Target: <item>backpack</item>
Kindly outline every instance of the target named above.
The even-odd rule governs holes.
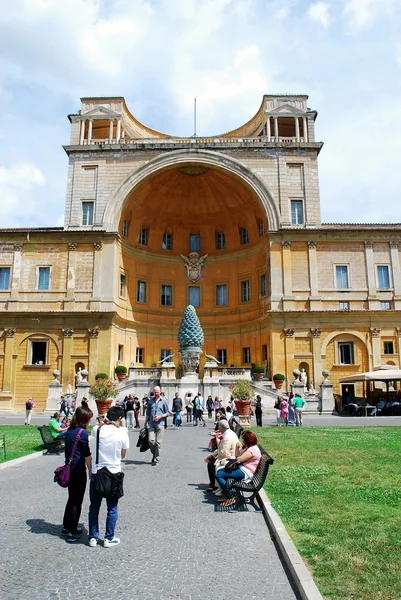
[[[25,407],[26,405],[26,410],[31,410],[33,407],[33,403],[31,401],[27,401]]]

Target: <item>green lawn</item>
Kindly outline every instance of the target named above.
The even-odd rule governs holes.
[[[0,441],[5,434],[6,439],[6,459],[7,461],[39,451],[44,449],[41,438],[40,433],[35,426],[7,425],[9,426],[0,426]],[[0,463],[4,462],[4,453],[2,448],[0,448]]]
[[[309,566],[322,595],[331,600],[400,600],[401,593],[401,429],[396,427],[331,428],[311,428],[255,429],[260,443],[275,459],[264,487],[274,507],[282,519],[298,550]]]

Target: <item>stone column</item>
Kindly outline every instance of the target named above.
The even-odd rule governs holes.
[[[374,264],[373,249],[373,241],[365,241],[365,254],[366,266],[368,289],[368,309],[379,309],[379,302],[376,295],[376,284]]]
[[[401,277],[399,257],[398,248],[398,241],[390,241],[390,251],[391,265],[392,277],[394,292],[394,308],[399,310],[401,307]]]
[[[68,265],[67,280],[66,300],[64,302],[64,310],[74,310],[75,300],[75,293],[76,271],[76,252],[78,245],[77,243],[69,243]]]
[[[62,328],[63,342],[62,370],[62,382],[61,384],[63,388],[67,388],[68,384],[74,385],[74,381],[70,381],[71,361],[72,348],[73,344],[73,340],[74,328]]]
[[[309,301],[310,305],[310,310],[321,310],[321,300],[318,293],[318,276],[317,253],[317,245],[315,241],[308,241],[308,261],[309,271],[310,293]]]
[[[83,145],[85,131],[85,127],[86,121],[84,118],[80,123],[80,133],[79,144],[82,145]]]
[[[271,128],[270,117],[267,117],[266,122],[266,129],[267,141],[270,142],[271,140]]]
[[[292,372],[292,368],[294,360],[295,348],[295,339],[294,335],[296,330],[292,328],[284,328],[285,342],[285,362],[286,368],[285,366],[286,372],[285,374],[288,379],[290,373]]]
[[[20,278],[21,268],[23,243],[14,243],[14,256],[12,273],[11,290],[11,300],[15,301],[18,300]]]
[[[113,139],[113,132],[114,120],[112,119],[110,119],[109,128],[109,143],[112,143]]]
[[[283,272],[283,289],[284,293],[283,298],[283,308],[287,309],[293,309],[292,288],[291,245],[291,241],[282,241],[282,250]]]
[[[308,142],[308,131],[307,118],[305,117],[303,117],[303,128],[304,138],[304,142]]]
[[[13,360],[14,338],[16,332],[16,328],[5,328],[4,331],[5,344],[4,353],[4,366],[3,389],[0,393],[0,410],[12,410],[13,384]]]
[[[91,144],[92,137],[92,133],[93,121],[91,120],[89,120],[88,131],[88,137],[87,141],[88,145]]]
[[[372,327],[370,328],[372,347],[372,358],[373,368],[377,367],[381,365],[381,342],[380,335],[381,329]]]
[[[315,384],[319,379],[321,371],[321,335],[322,329],[318,328],[311,328],[310,331],[311,335],[313,362],[313,380]]]
[[[100,330],[98,326],[92,328],[88,328],[89,342],[89,370],[92,374],[91,376],[93,382],[93,378],[96,374],[98,359],[98,341]]]
[[[101,304],[100,300],[101,294],[101,288],[102,266],[102,250],[103,246],[101,241],[94,243],[94,263],[93,272],[92,295],[90,305],[91,310],[100,310]]]
[[[298,117],[294,117],[295,121],[295,133],[296,141],[299,142],[300,142],[300,130]]]
[[[47,397],[45,413],[52,414],[60,410],[60,406],[62,390],[62,385],[58,378],[60,375],[60,371],[56,370],[53,372],[54,380],[48,385],[48,397]]]
[[[117,126],[116,141],[118,142],[120,140],[121,134],[121,119],[118,119],[117,122]]]
[[[273,117],[274,127],[274,141],[277,142],[279,141],[278,126],[278,119],[277,117]]]

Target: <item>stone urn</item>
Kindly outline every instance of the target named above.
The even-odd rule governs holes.
[[[112,403],[112,399],[96,399],[95,397],[95,401],[97,406],[98,414],[99,416],[103,415],[107,415],[106,414]]]
[[[282,389],[285,380],[285,376],[280,373],[276,373],[278,374],[273,375],[273,383],[276,389]]]
[[[125,380],[127,375],[126,374],[126,373],[121,372],[117,372],[116,375],[119,382],[121,382]]]

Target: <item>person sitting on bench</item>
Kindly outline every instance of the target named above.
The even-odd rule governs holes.
[[[54,413],[50,420],[48,425],[53,439],[61,439],[65,438],[66,431],[68,430],[68,427],[62,428],[59,421],[60,414],[57,412],[55,413]]]

